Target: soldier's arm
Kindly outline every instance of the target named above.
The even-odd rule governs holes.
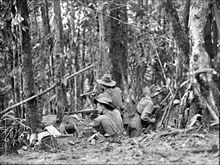
[[[147,104],[146,104],[141,115],[141,119],[144,121],[153,122],[154,123],[155,122],[155,118],[151,118],[150,116],[152,113],[154,108],[153,104],[149,103]]]
[[[98,127],[101,123],[102,119],[102,115],[99,116],[90,123],[89,126],[94,127]]]

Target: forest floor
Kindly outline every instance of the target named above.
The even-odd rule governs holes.
[[[127,138],[123,139],[118,143],[109,142],[103,139],[99,139],[89,143],[86,138],[76,140],[69,138],[73,143],[71,145],[68,143],[64,143],[59,149],[54,152],[38,151],[26,150],[28,151],[21,150],[18,154],[0,155],[0,164],[211,164],[209,165],[219,164],[219,130],[206,133],[185,133],[162,131],[135,138]]]

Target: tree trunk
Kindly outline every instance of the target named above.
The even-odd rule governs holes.
[[[24,94],[25,98],[31,97],[35,94],[34,87],[33,68],[32,61],[32,57],[30,41],[29,26],[28,22],[29,20],[28,8],[27,4],[27,0],[17,0],[17,4],[16,4],[18,11],[24,19],[21,23],[22,28],[19,29],[21,29],[20,34],[21,43],[22,63],[23,82],[24,88]],[[27,102],[26,106],[27,110],[26,115],[27,124],[32,128],[33,132],[36,132],[36,129],[39,128],[39,119],[37,109],[37,104],[36,99],[34,99],[28,102]]]
[[[98,12],[98,16],[99,22],[98,20],[99,26],[99,54],[98,65],[96,78],[100,78],[104,73],[109,72],[110,67],[109,58],[109,54],[107,50],[108,50],[109,46],[107,42],[109,34],[110,25],[108,21],[109,21],[108,14],[107,16],[107,11],[108,9],[106,4],[103,0],[99,0],[98,8],[99,6]]]
[[[50,33],[49,16],[48,9],[48,4],[47,0],[44,0],[44,3],[42,3],[41,10],[41,15],[43,23],[44,32],[44,36],[48,36],[46,35]]]
[[[188,57],[189,51],[189,40],[188,40],[186,32],[185,32],[180,23],[180,22],[177,11],[174,8],[171,0],[166,0],[166,2],[164,6],[165,8],[165,10],[168,16],[171,21],[173,30],[173,36],[180,51],[180,53],[177,60],[178,62],[178,67],[176,70],[176,79],[178,83],[177,87],[178,86],[179,86],[183,80],[183,74],[182,76],[183,70],[183,64],[184,62],[187,66],[189,62],[189,55]],[[187,13],[184,14],[187,15]]]
[[[112,66],[111,72],[114,80],[115,80],[117,84],[116,85],[122,89],[123,91],[124,89],[122,75],[123,74],[126,81],[127,81],[127,70],[128,66],[127,57],[128,52],[127,51],[127,17],[126,0],[114,0],[110,5],[110,27],[109,56]]]
[[[214,20],[215,24],[213,33],[213,41],[215,45],[215,40],[217,41],[216,46],[216,54],[217,54],[215,58],[213,59],[213,63],[214,69],[218,72],[216,73],[220,73],[220,46],[217,46],[217,43],[220,43],[220,2],[219,0],[215,0],[215,3],[213,5],[213,10],[215,21]],[[220,76],[217,76],[216,74],[215,78],[214,78],[219,90],[220,90]]]
[[[11,26],[11,30],[13,35],[12,36],[12,43],[13,59],[13,69],[17,71],[18,72],[15,72],[12,78],[13,84],[12,88],[13,90],[13,104],[21,101],[20,97],[20,93],[19,76],[20,72],[19,71],[19,65],[18,48],[18,33],[17,28],[12,22]],[[16,109],[16,117],[22,118],[24,116],[21,116],[21,106],[18,106]],[[12,7],[13,8],[12,13],[12,17],[15,18],[16,13],[14,4]],[[15,36],[17,37],[14,37]]]
[[[60,4],[60,0],[53,0],[54,18],[54,23],[55,39],[54,48],[53,52],[55,57],[56,73],[55,72],[56,81],[55,79],[57,86],[56,90],[57,98],[56,96],[57,101],[57,105],[56,110],[57,108],[57,113],[58,123],[61,122],[67,105],[66,89],[64,85],[62,83],[62,78],[64,77],[65,73],[64,63],[63,58],[64,55],[63,50],[63,45],[62,41],[63,37],[63,32],[61,16]]]
[[[188,34],[188,26],[189,16],[189,12],[190,8],[191,0],[185,0],[184,12],[182,13],[184,14],[183,17],[183,22],[185,33]]]
[[[192,50],[190,57],[190,68],[191,82],[193,85],[193,90],[195,95],[199,97],[200,103],[203,109],[203,116],[205,120],[206,123],[208,123],[210,119],[213,119],[215,123],[219,123],[219,111],[217,107],[216,100],[220,98],[215,99],[214,96],[211,86],[213,84],[212,75],[212,71],[210,68],[210,60],[209,56],[204,47],[204,30],[206,23],[207,18],[206,20],[208,14],[209,0],[196,0],[198,1],[193,1],[190,8],[189,25],[189,31],[190,35],[191,43],[190,43]],[[209,114],[209,116],[208,116],[204,114]]]
[[[141,98],[142,88],[147,84],[144,84],[144,78],[143,74],[144,75],[146,71],[146,66],[145,61],[142,61],[140,65],[139,63],[137,67],[136,68],[136,72],[135,70],[136,75],[135,78],[136,82],[135,91],[136,94],[135,99],[136,97],[138,101],[140,96]],[[144,0],[140,0],[142,1],[139,1],[139,6],[144,9],[144,12],[148,13],[148,6],[147,2],[144,1]],[[141,52],[140,56],[137,58],[145,58],[144,46],[143,42],[139,42],[139,44],[138,45]],[[141,27],[142,28],[144,29],[143,22],[141,22]],[[143,19],[144,13],[142,14],[140,19]],[[141,29],[141,34],[142,32],[143,34],[143,30]],[[141,38],[138,39],[141,40]],[[145,17],[147,17],[146,15]]]

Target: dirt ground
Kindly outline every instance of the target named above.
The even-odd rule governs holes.
[[[103,139],[99,139],[91,143],[84,138],[79,140],[68,138],[73,142],[72,144],[64,143],[58,150],[51,152],[40,151],[22,150],[17,154],[4,155],[0,156],[0,163],[3,164],[211,164],[209,165],[219,164],[219,131],[215,131],[210,133],[180,133],[176,132],[160,131],[161,132],[154,133],[136,138],[125,138],[115,142],[110,142]]]

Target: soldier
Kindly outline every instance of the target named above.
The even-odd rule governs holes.
[[[123,111],[124,105],[123,107],[123,102],[124,102],[122,93],[121,89],[115,86],[116,84],[116,82],[111,79],[111,75],[109,74],[104,74],[102,78],[102,79],[97,80],[97,81],[100,85],[102,89],[103,92],[98,95],[97,98],[104,97],[110,98],[112,101],[112,103],[115,109],[116,107],[119,111]]]
[[[100,114],[94,121],[90,123],[90,126],[97,128],[98,131],[102,134],[107,137],[112,136],[110,137],[117,135],[124,135],[126,134],[124,129],[122,119],[119,110],[113,107],[112,102],[112,100],[106,97],[100,97],[96,99],[95,98],[95,103],[97,103],[97,105],[98,113]]]
[[[140,116],[142,123],[143,128],[146,128],[146,130],[152,129],[152,127],[156,121],[156,118],[152,116],[154,109],[154,104],[151,97],[152,96],[149,88],[147,86],[145,87],[144,87],[142,92],[143,92],[144,97],[138,102],[137,107],[137,111]]]
[[[146,130],[150,130],[154,124],[156,120],[153,116],[152,118],[152,114],[154,110],[154,104],[151,97],[152,96],[149,88],[148,87],[144,87],[142,92],[143,92],[144,97],[139,101],[137,105],[136,110],[130,120],[128,125],[128,129],[129,137],[134,137],[141,136],[142,132],[142,128],[146,128]]]

